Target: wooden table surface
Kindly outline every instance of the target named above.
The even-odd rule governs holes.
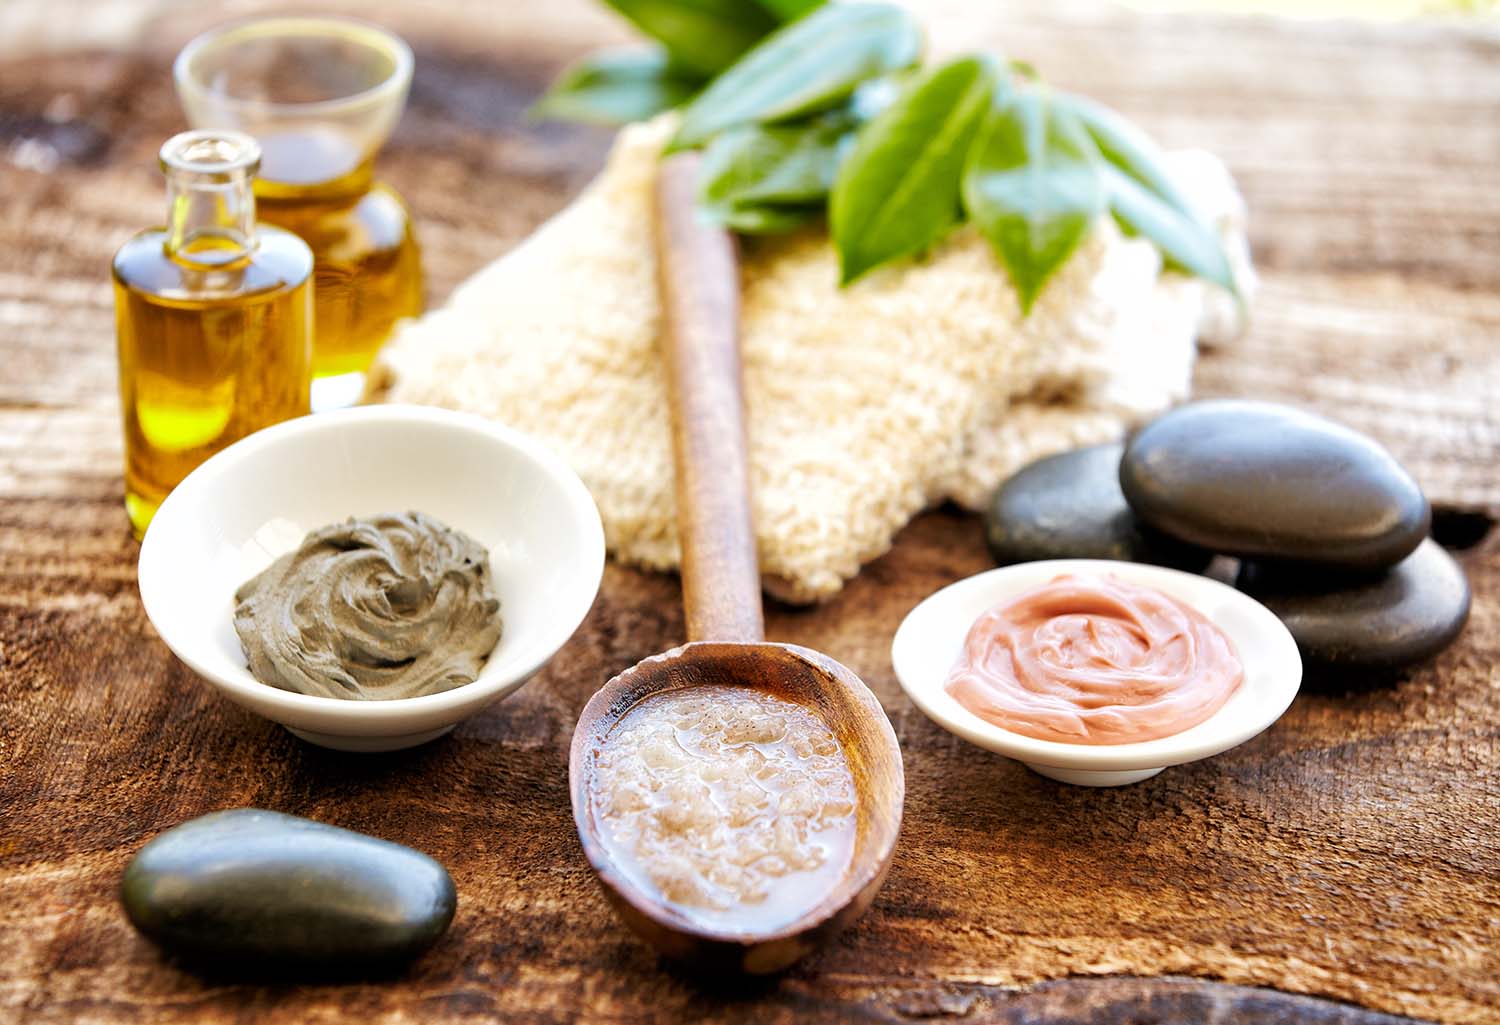
[[[1254,252],[1266,279],[1250,337],[1200,363],[1199,392],[1292,399],[1379,436],[1413,469],[1440,508],[1440,539],[1459,545],[1476,594],[1469,630],[1443,657],[1394,681],[1313,679],[1276,727],[1232,752],[1117,791],[1068,788],[964,744],[926,721],[900,694],[888,660],[889,637],[905,611],[934,588],[988,566],[975,519],[943,509],[921,517],[832,604],[810,611],[771,608],[768,634],[833,653],[872,685],[901,737],[908,772],[905,828],[889,880],[870,913],[830,948],[778,979],[738,989],[673,973],[626,933],[605,907],[573,834],[566,789],[566,746],[579,708],[608,675],[682,638],[677,579],[609,567],[596,607],[577,636],[532,683],[439,742],[399,755],[357,756],[318,750],[216,697],[168,653],[142,615],[123,510],[108,257],[124,236],[161,216],[154,149],[181,124],[168,81],[169,58],[197,27],[262,5],[11,0],[0,10],[0,882],[0,1020],[49,1022],[424,1021],[1181,1021],[1374,1023],[1397,1013],[1452,1022],[1500,1022],[1500,684],[1500,542],[1485,533],[1500,504],[1500,116],[1500,36],[1493,24],[1362,25],[1132,14],[1094,4],[923,5],[938,50],[990,45],[1033,60],[1053,80],[1114,102],[1174,146],[1203,145],[1226,157],[1252,205]],[[332,986],[247,985],[185,974],[132,932],[114,897],[123,864],[153,834],[206,811],[248,804],[300,814],[416,845],[449,866],[461,894],[456,922],[440,944],[398,978]],[[419,58],[410,108],[381,166],[416,209],[435,301],[567,201],[599,166],[608,133],[525,123],[523,109],[565,59],[628,34],[584,0],[349,4],[409,37]]]

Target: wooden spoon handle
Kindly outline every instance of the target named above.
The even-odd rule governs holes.
[[[657,253],[664,320],[662,340],[670,398],[675,463],[677,519],[682,551],[682,579],[689,640],[759,641],[764,634],[755,536],[752,523],[738,333],[739,281],[734,241],[725,230],[700,221],[696,208],[697,155],[688,153],[669,157],[660,166],[657,188]]]

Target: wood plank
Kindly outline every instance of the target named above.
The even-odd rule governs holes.
[[[186,36],[218,13],[149,0],[120,4],[111,23],[58,16],[69,5],[10,0],[0,21],[0,553],[0,1018],[42,1022],[332,1020],[898,1021],[939,1016],[988,1021],[1303,1021],[1371,1025],[1397,1013],[1465,1023],[1500,1019],[1500,789],[1494,770],[1500,750],[1500,538],[1463,553],[1477,596],[1469,631],[1450,652],[1398,681],[1313,681],[1278,726],[1233,752],[1115,792],[1070,789],[967,746],[927,722],[901,695],[889,667],[888,640],[904,612],[934,588],[988,565],[975,520],[944,509],[922,517],[836,601],[817,610],[768,609],[768,635],[832,653],[870,683],[895,725],[908,767],[906,825],[890,880],[869,915],[827,951],[778,980],[730,993],[666,970],[610,916],[578,847],[567,807],[566,748],[578,710],[607,676],[683,638],[677,579],[610,567],[597,605],[574,641],[527,687],[433,746],[388,756],[348,756],[313,748],[211,695],[157,640],[139,607],[121,492],[108,253],[161,206],[153,150],[180,124],[165,69]],[[1339,26],[1254,19],[1145,17],[1091,4],[922,4],[939,50],[991,44],[1036,61],[1054,80],[1113,101],[1172,145],[1204,145],[1228,158],[1252,203],[1254,246],[1267,283],[1249,337],[1201,361],[1200,392],[1289,398],[1339,417],[1387,441],[1441,504],[1499,511],[1500,351],[1489,342],[1500,319],[1500,35],[1483,25]],[[124,861],[156,831],[208,810],[243,805],[277,808],[411,843],[443,860],[457,880],[461,905],[451,934],[399,979],[321,987],[252,986],[191,976],[166,963],[126,924],[113,895]],[[599,166],[608,133],[524,122],[523,109],[565,59],[628,34],[584,0],[532,5],[380,2],[353,7],[406,33],[419,53],[411,107],[381,167],[416,209],[434,301],[565,203]],[[45,24],[51,52],[28,55],[18,25]]]

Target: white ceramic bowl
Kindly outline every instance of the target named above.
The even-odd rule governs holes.
[[[147,616],[173,653],[225,696],[321,746],[352,751],[395,750],[432,740],[487,705],[511,693],[548,661],[573,633],[595,601],[606,551],[598,509],[576,474],[538,442],[478,417],[432,408],[391,405],[357,408],[300,418],[255,433],[218,453],[190,474],[162,503],[143,541],[137,574]],[[299,694],[259,683],[248,672],[232,622],[234,590],[280,555],[295,548],[308,531],[349,517],[410,510],[426,513],[487,545],[502,606],[503,634],[475,682],[446,692],[413,698],[361,701]]]
[[[1096,560],[1050,560],[1003,567],[964,579],[931,595],[908,614],[895,634],[891,652],[896,674],[907,695],[934,723],[979,746],[1021,761],[1039,774],[1068,783],[1095,786],[1116,786],[1147,779],[1167,767],[1219,754],[1262,732],[1284,712],[1299,690],[1303,668],[1294,640],[1274,614],[1249,596],[1208,578],[1150,565]],[[1204,614],[1233,640],[1246,670],[1241,686],[1212,717],[1186,731],[1150,741],[1108,745],[1088,745],[1048,741],[1017,734],[993,725],[961,706],[943,687],[975,619],[990,608],[1066,573],[1114,576],[1129,583],[1154,588],[1180,600]]]

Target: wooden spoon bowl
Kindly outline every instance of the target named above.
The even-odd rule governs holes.
[[[696,214],[696,157],[688,153],[663,163],[658,184],[658,252],[665,324],[662,349],[669,387],[684,598],[689,644],[642,661],[609,681],[587,704],[576,727],[570,754],[571,801],[582,846],[608,897],[627,924],[665,954],[713,972],[763,974],[783,969],[837,933],[867,908],[888,870],[899,830],[904,796],[904,777],[899,745],[880,704],[854,673],[830,658],[805,648],[765,642],[756,547],[752,521],[738,338],[738,275],[733,241],[723,230],[704,224]],[[695,924],[661,897],[629,881],[604,847],[590,797],[598,752],[612,728],[640,700],[655,693],[708,684],[754,688],[808,706],[830,728],[848,760],[855,791],[855,838],[850,865],[836,885],[789,924],[761,930],[717,931]]]
[[[897,740],[877,700],[857,676],[841,664],[813,650],[785,643],[693,642],[641,662],[610,680],[586,705],[573,738],[570,756],[571,796],[574,816],[585,854],[598,875],[607,897],[628,926],[663,953],[704,972],[761,974],[781,970],[822,945],[865,911],[886,876],[899,832],[904,791],[903,769]],[[754,688],[809,707],[828,725],[846,755],[858,795],[855,840],[849,867],[835,888],[797,920],[770,932],[715,932],[634,888],[604,848],[590,798],[596,755],[610,730],[629,709],[648,695],[706,683]]]

